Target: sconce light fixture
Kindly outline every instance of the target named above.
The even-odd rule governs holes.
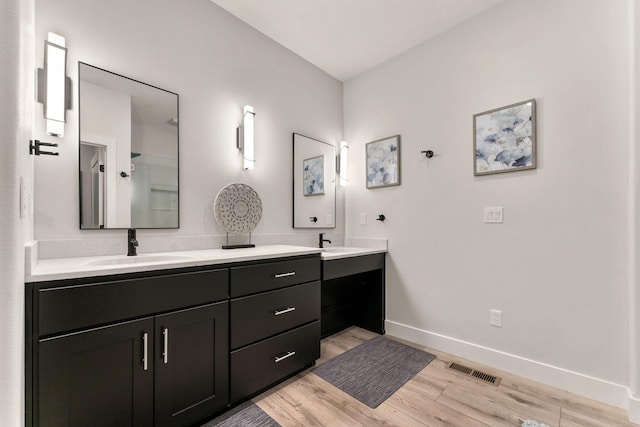
[[[338,175],[339,179],[339,186],[344,187],[347,185],[347,173],[348,151],[348,146],[347,141],[341,141],[339,146],[338,157],[338,161],[336,162]]]
[[[65,38],[55,33],[49,32],[45,44],[45,52],[44,69],[38,69],[37,77],[38,83],[38,102],[43,103],[43,110],[47,125],[47,134],[60,137],[64,136],[64,125],[66,121],[66,110],[71,108],[71,81],[66,75],[66,60],[67,52]]]
[[[243,154],[244,163],[243,168],[246,169],[253,169],[255,161],[254,150],[254,119],[255,115],[253,107],[249,105],[245,105],[243,109],[243,116],[242,123],[237,130],[237,147]]]

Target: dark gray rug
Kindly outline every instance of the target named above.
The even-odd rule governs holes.
[[[404,344],[378,336],[333,358],[313,369],[312,372],[373,409],[377,407],[431,362],[436,356]]]
[[[248,401],[212,420],[201,426],[202,427],[279,427],[281,426],[260,408],[251,401]]]

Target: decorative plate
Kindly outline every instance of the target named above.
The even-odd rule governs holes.
[[[214,212],[216,220],[228,233],[237,234],[250,234],[260,221],[262,214],[262,205],[261,200],[257,192],[250,186],[240,183],[232,183],[222,188],[216,197],[214,205]]]

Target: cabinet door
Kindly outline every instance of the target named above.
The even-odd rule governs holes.
[[[90,426],[148,426],[153,424],[153,322],[152,317],[47,339],[39,341],[38,370],[36,425],[45,426],[85,427]]]
[[[188,425],[226,406],[228,402],[228,302],[219,303],[171,313],[155,317],[155,338],[156,342],[155,365],[155,426],[181,426]]]

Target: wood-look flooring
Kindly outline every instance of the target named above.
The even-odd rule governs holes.
[[[517,376],[410,343],[398,340],[434,354],[438,357],[376,409],[372,409],[307,370],[254,398],[254,402],[284,427],[293,426],[408,426],[520,426],[526,420],[532,420],[555,427],[586,427],[637,426],[628,422],[626,411]],[[322,341],[319,364],[377,335],[353,326]],[[502,378],[498,386],[481,382],[446,368],[448,363],[454,360],[465,365]]]

